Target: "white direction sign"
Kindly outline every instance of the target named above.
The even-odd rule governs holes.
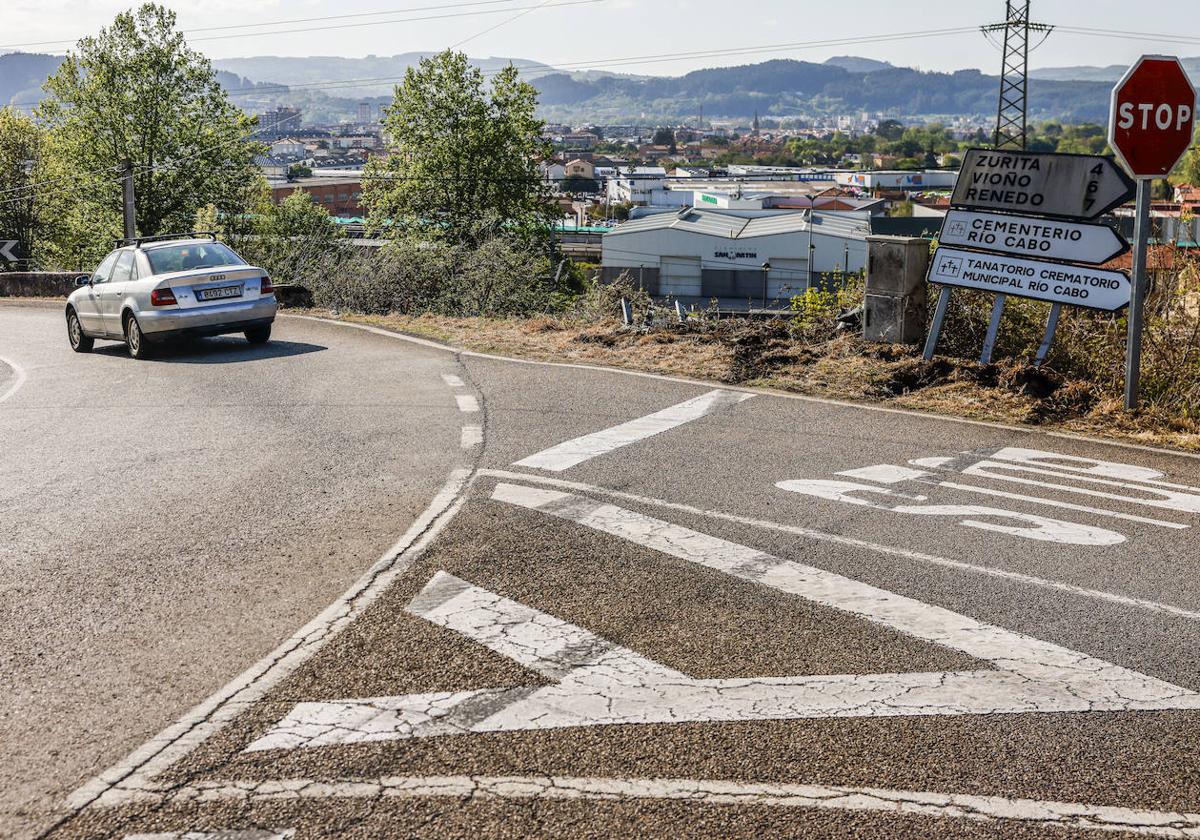
[[[972,149],[966,153],[951,199],[952,207],[1025,213],[1064,218],[1093,219],[1133,197],[1136,185],[1111,159],[1097,156],[1000,150]]]
[[[1130,302],[1131,287],[1128,275],[1123,272],[994,254],[978,253],[951,247],[939,247],[931,262],[928,282],[974,289],[1108,311],[1117,311]]]
[[[1101,264],[1129,250],[1129,243],[1115,231],[1106,225],[1054,220],[966,210],[950,210],[946,217],[939,236],[940,244],[997,251],[1017,256],[1037,257],[1092,264]]]
[[[20,243],[18,240],[0,240],[0,261],[16,262],[21,259],[18,255],[18,250]]]

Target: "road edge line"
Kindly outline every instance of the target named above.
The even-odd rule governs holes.
[[[42,839],[94,804],[116,789],[153,790],[152,778],[193,751],[320,650],[387,589],[397,575],[408,569],[460,510],[476,474],[474,468],[456,468],[427,507],[397,541],[330,606],[268,654],[123,759],[74,790],[66,799],[67,812],[36,836]]]
[[[301,314],[280,313],[277,317],[310,321],[353,328],[460,356],[519,364],[566,368],[618,374],[709,388],[719,387],[723,389],[817,404],[900,415],[928,420],[941,421],[1050,437],[1179,457],[1200,461],[1200,453],[1176,450],[1125,441],[1107,439],[1070,432],[1056,431],[914,410],[793,393],[767,388],[758,388],[600,365],[525,359],[469,350],[396,331],[371,325]]]

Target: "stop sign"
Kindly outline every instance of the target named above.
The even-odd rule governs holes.
[[[1196,92],[1177,58],[1166,56],[1142,56],[1113,89],[1109,127],[1109,143],[1131,174],[1139,178],[1165,177],[1192,143],[1196,106]]]

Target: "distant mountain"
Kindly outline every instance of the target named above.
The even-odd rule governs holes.
[[[289,85],[307,85],[326,81],[352,83],[362,79],[372,81],[336,87],[336,96],[345,97],[390,95],[395,83],[401,79],[409,67],[418,64],[421,59],[433,56],[433,52],[414,52],[390,56],[370,56],[359,58],[328,56],[296,57],[262,56],[213,60],[214,67],[256,80],[270,80]],[[524,70],[543,72],[554,69],[543,63],[513,58],[470,58],[471,63],[486,73],[497,71],[511,63]]]
[[[1072,66],[1045,68],[1030,70],[1030,78],[1063,81],[1068,80],[1101,81],[1113,84],[1123,76],[1129,65],[1114,64],[1105,66]],[[1181,63],[1193,79],[1200,78],[1200,57],[1181,59]]]
[[[840,67],[851,72],[860,73],[869,73],[894,67],[895,66],[887,62],[868,58],[852,56],[837,56],[826,60],[824,64]]]
[[[45,80],[55,72],[62,60],[60,56],[14,52],[0,55],[0,104],[36,102],[42,95],[41,87]]]
[[[601,71],[565,72],[535,61],[497,57],[470,60],[487,73],[513,62],[540,91],[540,115],[555,121],[637,122],[684,121],[702,112],[709,118],[749,119],[756,111],[763,117],[787,119],[867,111],[902,118],[949,118],[994,114],[999,79],[972,69],[948,73],[923,72],[861,57],[845,56],[818,63],[790,60],[772,60],[756,64],[698,70],[678,77],[619,75]],[[305,122],[354,121],[361,100],[376,105],[388,102],[394,85],[408,68],[431,52],[357,58],[260,56],[214,60],[222,84],[236,94],[235,101],[250,113],[281,104],[295,105],[303,109]],[[1034,73],[1030,83],[1030,118],[1104,122],[1112,79],[1118,74],[1111,68],[1051,68]],[[0,55],[0,103],[39,100],[41,84],[63,59],[57,56],[15,53]],[[1194,74],[1200,79],[1200,59],[1189,59]],[[1091,76],[1082,80],[1056,78],[1058,74]]]
[[[748,118],[755,113],[778,118],[867,111],[905,117],[979,115],[994,113],[1000,80],[972,69],[943,74],[890,66],[865,72],[854,72],[835,65],[788,60],[771,60],[760,64],[699,70],[680,77],[662,77],[634,80],[609,78],[587,81],[556,73],[533,80],[541,92],[542,112],[556,119],[589,119],[615,121],[638,118],[685,119],[702,111],[709,116]],[[1105,82],[1030,80],[1030,114],[1033,119],[1055,119],[1072,122],[1105,120],[1110,84]]]

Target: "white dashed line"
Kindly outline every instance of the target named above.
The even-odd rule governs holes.
[[[454,396],[460,411],[464,413],[475,413],[479,411],[480,407],[477,398],[472,395],[464,395],[460,394]]]
[[[481,426],[471,425],[461,427],[461,440],[460,445],[462,449],[471,449],[482,444],[483,438],[483,430]]]
[[[441,374],[441,377],[447,386],[454,388],[460,388],[464,387],[464,382],[460,377],[450,374]]]
[[[513,465],[559,472],[596,457],[700,418],[722,407],[739,403],[753,395],[718,389],[646,416],[597,432],[569,440],[518,461]]]
[[[711,806],[735,805],[878,813],[1002,824],[1010,820],[1023,827],[1100,831],[1158,838],[1200,838],[1200,814],[1035,799],[818,784],[759,783],[722,780],[658,778],[609,778],[530,776],[460,776],[398,777],[336,781],[302,778],[268,781],[209,782],[176,790],[170,800],[183,804],[237,800],[251,805],[302,800],[411,798],[440,797],[461,800],[655,800],[680,801]]]

